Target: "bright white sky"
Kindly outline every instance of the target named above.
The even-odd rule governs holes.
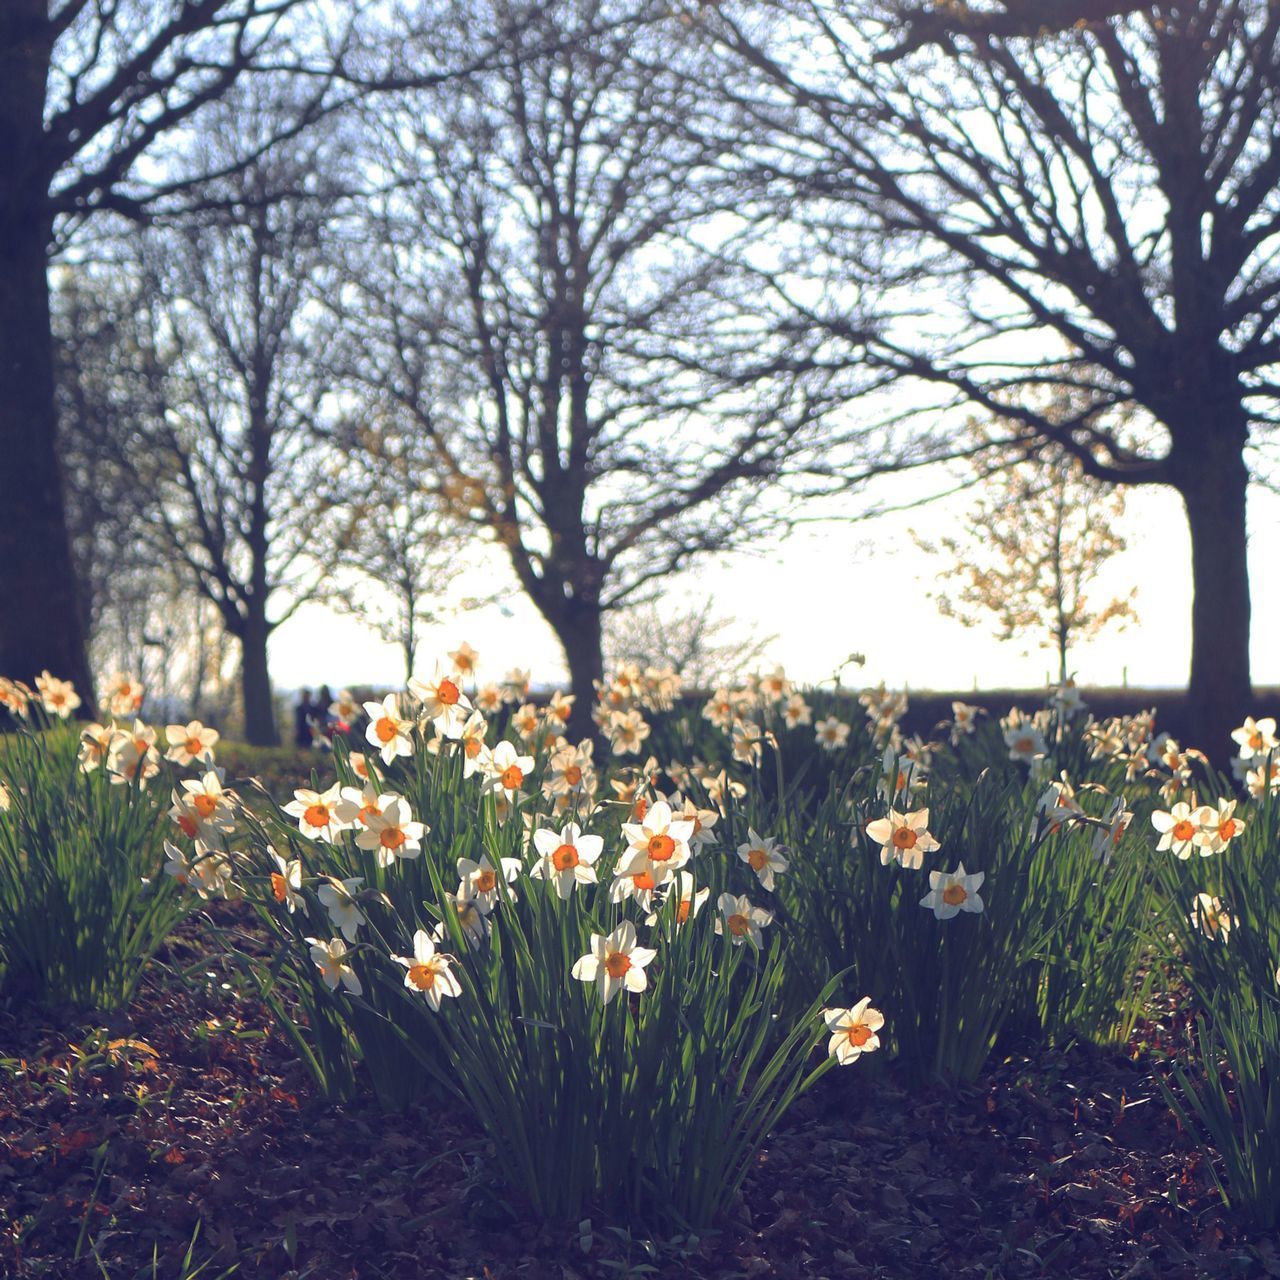
[[[827,680],[853,651],[866,654],[866,668],[850,670],[845,681],[941,691],[1041,686],[1056,664],[1052,654],[1027,641],[996,642],[991,628],[968,628],[941,616],[926,595],[947,563],[919,552],[909,530],[929,535],[953,527],[969,497],[963,493],[926,507],[860,522],[807,526],[784,541],[703,565],[672,583],[670,608],[681,608],[693,593],[712,592],[717,612],[758,633],[778,635],[768,655],[804,684]],[[1171,490],[1130,490],[1124,528],[1130,548],[1109,565],[1097,591],[1121,594],[1137,583],[1138,624],[1110,631],[1072,656],[1082,685],[1122,684],[1155,687],[1184,685],[1189,661],[1191,584],[1188,535],[1180,501]],[[316,605],[304,608],[272,637],[271,664],[274,681],[282,688],[363,683],[395,687],[403,682],[402,659],[365,624]],[[498,678],[513,665],[530,668],[536,684],[565,681],[564,661],[553,634],[513,582],[506,605],[487,607],[425,634],[419,668],[465,639],[481,652],[481,677]],[[1280,496],[1256,490],[1250,500],[1254,684],[1280,685],[1280,559],[1273,539],[1280,524]]]

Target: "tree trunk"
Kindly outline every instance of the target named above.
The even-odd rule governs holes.
[[[254,618],[247,623],[241,636],[242,656],[242,691],[245,738],[251,745],[272,746],[279,744],[268,661],[268,641],[270,630],[265,619]]]
[[[1248,476],[1240,442],[1216,434],[1204,436],[1193,481],[1180,487],[1186,509],[1191,541],[1193,588],[1191,662],[1188,695],[1191,730],[1188,743],[1205,751],[1215,763],[1224,764],[1232,753],[1230,734],[1251,711],[1250,646],[1250,591],[1247,566],[1246,499]]]
[[[599,736],[591,714],[596,696],[595,681],[603,679],[602,616],[598,604],[580,600],[571,602],[558,618],[550,619],[564,650],[570,674],[571,690],[575,699],[568,727],[568,736],[576,741]]]
[[[75,683],[89,715],[94,700],[64,507],[56,438],[52,339],[46,261],[51,228],[47,206],[47,181],[40,155],[49,53],[43,0],[7,0],[0,8],[0,460],[0,674],[29,681],[44,668]]]

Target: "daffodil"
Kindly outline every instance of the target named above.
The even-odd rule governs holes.
[[[334,938],[327,942],[309,936],[305,940],[310,946],[310,955],[313,962],[320,970],[322,979],[330,990],[336,990],[340,983],[349,992],[358,996],[362,994],[362,984],[350,964],[351,953],[342,938]]]
[[[486,941],[492,927],[487,917],[487,912],[483,911],[472,896],[466,890],[466,881],[462,886],[463,892],[456,894],[446,892],[445,897],[450,907],[455,914],[464,937],[470,947],[478,947]],[[437,940],[442,940],[445,935],[443,922],[437,928]]]
[[[20,681],[15,681],[5,677],[0,677],[0,707],[17,718],[26,718],[29,714],[29,707],[32,695],[30,689]]]
[[[530,682],[530,673],[527,669],[513,668],[506,674],[501,683],[501,694],[503,702],[517,704],[523,701],[528,693]]]
[[[773,918],[771,913],[750,903],[748,898],[725,892],[718,899],[718,915],[715,925],[717,934],[728,933],[734,946],[739,945],[745,940],[758,950],[762,947],[763,939],[762,929],[772,923]]]
[[[873,1052],[881,1046],[877,1032],[884,1026],[884,1016],[870,1005],[870,997],[864,997],[851,1008],[839,1008],[823,1009],[822,1015],[831,1034],[828,1046],[828,1055],[835,1058],[840,1066],[853,1064],[864,1053]]]
[[[414,726],[413,721],[401,715],[397,694],[387,694],[381,703],[371,701],[364,704],[363,708],[370,721],[366,729],[366,740],[378,749],[384,765],[390,765],[399,756],[409,756],[412,752],[411,734]]]
[[[693,875],[687,871],[680,871],[668,889],[664,902],[674,896],[676,903],[673,919],[676,926],[680,927],[696,916],[709,898],[710,888],[706,886],[696,890]],[[646,924],[651,926],[656,923],[659,917],[656,910],[646,917]]]
[[[1191,805],[1184,801],[1173,805],[1169,811],[1153,811],[1151,818],[1152,826],[1162,835],[1157,845],[1157,851],[1171,851],[1181,860],[1189,859],[1200,834],[1199,809],[1193,810]]]
[[[801,693],[795,692],[788,697],[782,712],[784,722],[788,728],[794,728],[812,725],[812,710]]]
[[[693,830],[688,841],[692,853],[716,844],[717,839],[714,828],[719,816],[714,810],[701,808],[691,799],[681,797],[678,793],[671,801],[673,815],[677,818],[692,822]]]
[[[417,858],[421,852],[421,840],[428,830],[422,822],[413,820],[408,802],[399,796],[390,795],[379,798],[380,809],[367,815],[364,820],[364,828],[357,834],[355,842],[359,848],[376,853],[378,866],[391,866],[397,859]]]
[[[594,795],[597,784],[593,763],[593,743],[589,740],[577,746],[566,745],[551,754],[543,784],[543,793],[549,798],[577,793]]]
[[[542,718],[538,707],[530,702],[518,707],[511,715],[509,725],[520,737],[527,744],[532,743],[539,735],[542,729]]]
[[[1105,866],[1109,864],[1133,818],[1133,813],[1125,809],[1125,798],[1117,796],[1113,801],[1100,825],[1094,828],[1091,839],[1094,854]]]
[[[203,725],[200,721],[194,720],[185,725],[172,724],[166,727],[166,740],[169,746],[164,758],[184,767],[201,760],[212,762],[213,750],[220,736],[217,730]]]
[[[611,750],[615,755],[640,754],[643,742],[650,736],[651,728],[638,708],[627,711],[615,711],[611,713],[608,729]]]
[[[487,854],[482,853],[478,861],[463,857],[457,859],[457,871],[461,882],[460,895],[473,899],[481,911],[487,915],[496,907],[499,897],[499,872],[490,861]],[[513,858],[500,858],[502,879],[509,885],[516,881],[522,868],[520,861]],[[515,893],[509,892],[513,901],[517,900]]]
[[[1276,750],[1280,743],[1276,736],[1277,723],[1274,717],[1266,717],[1256,721],[1251,717],[1246,717],[1244,724],[1232,732],[1232,738],[1240,747],[1239,757],[1246,759],[1253,759]]]
[[[470,644],[463,641],[456,650],[450,651],[448,655],[456,672],[465,677],[474,678],[478,664],[479,654]]]
[[[463,778],[469,778],[477,772],[484,772],[489,764],[490,752],[485,740],[488,727],[485,717],[479,710],[473,710],[461,728],[458,738],[464,763],[463,770]]]
[[[338,721],[350,726],[359,715],[360,705],[350,690],[341,689],[327,710]]]
[[[342,798],[339,784],[335,783],[323,793],[308,789],[296,789],[293,800],[285,806],[282,811],[298,820],[300,833],[310,838],[329,842],[333,842],[337,834],[346,829],[346,825],[338,815],[338,806]]]
[[[90,724],[81,730],[78,760],[81,772],[88,773],[93,772],[109,758],[113,746],[120,734],[114,725]]]
[[[542,713],[544,721],[550,727],[562,733],[567,726],[572,716],[572,709],[576,699],[574,695],[555,690]]]
[[[782,855],[783,846],[779,846],[774,838],[761,836],[749,827],[748,840],[737,848],[737,856],[751,868],[766,891],[773,891],[776,874],[787,871],[790,862]]]
[[[829,716],[814,725],[816,743],[826,750],[834,752],[843,748],[847,745],[850,732],[850,725],[834,716]]]
[[[520,754],[512,743],[504,740],[494,748],[486,770],[489,790],[503,794],[510,803],[515,803],[527,778],[533,772],[534,760],[532,756]]]
[[[568,900],[576,885],[596,883],[597,875],[594,864],[603,850],[603,839],[595,835],[584,834],[576,823],[570,822],[558,833],[548,828],[540,828],[534,832],[533,843],[540,857],[530,871],[530,877],[547,879],[552,881],[559,899]]]
[[[941,846],[928,830],[929,808],[906,813],[891,808],[887,817],[869,822],[866,827],[866,834],[881,846],[881,864],[887,866],[896,861],[906,869],[919,869],[923,864],[923,854],[937,850]]]
[[[982,708],[954,700],[951,705],[952,713],[951,741],[953,745],[957,745],[962,735],[972,735],[976,728],[976,718]]]
[[[690,854],[688,842],[693,832],[693,823],[686,819],[676,818],[665,801],[659,801],[648,808],[642,818],[635,822],[623,823],[621,831],[629,846],[615,869],[615,876],[633,876],[645,870],[649,871],[657,883],[662,883],[689,860]]]
[[[368,921],[355,900],[354,895],[364,880],[360,876],[340,880],[329,876],[317,891],[317,897],[328,913],[332,925],[342,933],[348,941],[355,942],[357,929]]]
[[[1216,810],[1213,806],[1204,806],[1196,812],[1200,828],[1197,839],[1202,856],[1223,852],[1232,840],[1240,835],[1246,825],[1243,820],[1235,816],[1237,801],[1221,797],[1217,802]]]
[[[955,872],[947,873],[932,870],[929,874],[930,890],[920,901],[919,906],[932,910],[937,920],[949,919],[962,912],[981,913],[985,907],[979,892],[985,878],[985,872],[966,874],[964,866],[961,862]]]
[[[137,714],[141,707],[144,695],[144,687],[129,674],[117,671],[109,680],[102,694],[112,716],[123,719]]]
[[[302,867],[300,860],[287,860],[279,855],[273,848],[269,848],[269,852],[278,869],[270,874],[270,881],[273,899],[279,904],[286,906],[287,910],[292,913],[304,902],[300,892],[301,887]]]
[[[591,933],[591,951],[576,962],[571,971],[574,979],[595,984],[606,1006],[618,991],[641,992],[648,986],[645,968],[656,956],[656,950],[638,947],[635,926],[629,921],[625,921],[607,935]]]
[[[381,814],[386,804],[396,798],[393,794],[380,792],[376,785],[370,781],[361,788],[350,786],[342,787],[333,811],[344,828],[360,830],[366,828],[368,818],[373,815]]]
[[[461,995],[461,987],[451,968],[452,957],[437,953],[433,940],[426,931],[419,929],[414,934],[413,956],[409,957],[393,955],[392,959],[406,968],[404,984],[407,989],[423,994],[432,1009],[438,1012],[443,997],[457,997]]]
[[[733,699],[726,689],[717,688],[702,709],[702,718],[719,728],[727,728],[731,723],[735,714],[735,704]]]
[[[81,699],[75,690],[72,682],[55,678],[46,670],[36,677],[35,683],[43,708],[48,714],[67,719],[81,704]]]
[[[1232,918],[1219,898],[1203,892],[1197,895],[1189,919],[1191,923],[1202,931],[1206,937],[1227,942],[1233,923]]]
[[[422,703],[426,717],[432,721],[438,733],[447,738],[457,738],[471,708],[471,703],[461,689],[462,677],[457,671],[437,665],[433,675],[425,679],[411,679],[408,684],[409,691]]]
[[[106,770],[113,784],[145,786],[147,781],[159,772],[158,754],[151,745],[140,746],[137,736],[121,735],[114,739],[107,763]]]
[[[1032,763],[1038,756],[1044,755],[1047,749],[1043,735],[1034,724],[1020,717],[1017,722],[1010,725],[1005,729],[1004,736],[1010,760]]]

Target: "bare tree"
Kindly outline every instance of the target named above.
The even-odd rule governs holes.
[[[386,642],[397,645],[404,654],[406,681],[414,675],[421,628],[444,620],[452,606],[448,593],[467,564],[467,547],[475,532],[429,482],[431,459],[421,460],[415,438],[383,429],[375,422],[344,423],[339,434],[348,468],[348,477],[362,496],[360,515],[342,557],[342,568],[356,570],[361,580],[335,594],[329,602],[369,622]],[[469,608],[481,602],[467,601]]]
[[[0,613],[0,669],[27,678],[46,666],[77,681],[91,706],[91,683],[63,503],[55,436],[54,375],[46,260],[86,217],[106,208],[138,217],[151,201],[180,194],[199,173],[176,164],[161,182],[149,185],[139,175],[139,162],[153,147],[261,61],[302,62],[281,50],[282,40],[312,0],[162,0],[158,3],[90,0],[7,0],[0,8],[0,351],[0,452],[22,463],[0,469],[0,586],[7,605]],[[288,129],[304,123],[327,98],[328,84],[321,75]]]
[[[798,392],[789,373],[818,364],[803,335],[777,333],[760,290],[726,250],[754,217],[743,188],[722,174],[724,122],[708,116],[705,131],[690,126],[711,108],[706,54],[662,0],[487,0],[480,4],[448,0],[433,17],[432,38],[464,53],[496,38],[502,53],[495,68],[452,84],[447,92],[410,94],[369,124],[383,142],[382,169],[396,181],[372,206],[380,257],[356,263],[344,303],[365,320],[345,327],[360,340],[350,356],[352,373],[432,448],[437,489],[503,546],[519,583],[555,631],[564,649],[578,701],[576,732],[588,732],[593,682],[602,676],[602,621],[612,610],[639,600],[661,609],[659,581],[699,553],[759,537],[783,519],[783,504],[761,500],[763,486],[798,465],[815,443],[820,377]]]
[[[659,611],[646,607],[620,610],[611,615],[606,628],[605,645],[611,670],[627,663],[676,671],[686,688],[709,690],[720,685],[740,683],[760,666],[768,650],[778,639],[776,634],[759,635],[744,630],[734,618],[717,614],[715,597],[707,594],[699,605],[691,603],[677,611]]]
[[[4,0],[0,5],[0,352],[0,453],[22,464],[0,468],[0,623],[0,670],[27,679],[46,666],[78,682],[91,709],[91,682],[64,510],[57,451],[47,258],[74,250],[83,228],[107,214],[144,224],[159,212],[203,203],[206,180],[224,177],[352,99],[446,79],[456,62],[414,63],[385,5],[334,5],[321,0]],[[254,136],[211,169],[198,164],[199,150],[188,145],[210,107],[232,88],[259,74],[270,74],[289,112],[278,115],[275,137]],[[356,21],[367,8],[372,16],[362,31]]]
[[[784,177],[803,198],[803,227],[823,248],[813,256],[837,278],[879,279],[882,309],[874,326],[842,313],[838,288],[798,311],[864,358],[938,394],[929,413],[963,402],[1012,420],[1023,439],[1052,441],[1100,481],[1173,487],[1183,499],[1191,532],[1193,582],[1190,699],[1204,743],[1215,750],[1248,709],[1250,600],[1246,555],[1247,448],[1276,426],[1280,343],[1280,186],[1280,7],[1257,0],[1211,0],[1155,5],[1032,40],[1026,26],[1039,6],[1008,3],[1004,11],[944,6],[936,20],[915,14],[905,43],[901,8],[820,0],[781,0],[776,4],[704,9],[706,25],[731,54],[732,78],[774,182]],[[1034,408],[1036,388],[1064,388],[1079,398],[1076,416],[1059,422]]]
[[[218,197],[204,212],[132,235],[115,276],[132,282],[132,297],[103,292],[121,338],[113,354],[120,393],[107,443],[145,501],[137,510],[154,545],[185,572],[191,588],[218,608],[224,628],[240,642],[244,721],[247,740],[259,744],[277,741],[268,659],[268,638],[301,604],[323,594],[355,521],[352,489],[327,435],[339,411],[318,356],[326,344],[319,297],[326,287],[325,265],[334,212],[314,146],[272,150],[205,189]],[[213,151],[270,129],[271,105],[248,94],[221,103],[202,144]]]

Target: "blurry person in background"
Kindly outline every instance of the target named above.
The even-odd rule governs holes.
[[[309,748],[312,744],[312,720],[317,709],[316,704],[312,702],[310,690],[305,688],[300,691],[299,700],[295,713],[295,746],[302,748]]]

